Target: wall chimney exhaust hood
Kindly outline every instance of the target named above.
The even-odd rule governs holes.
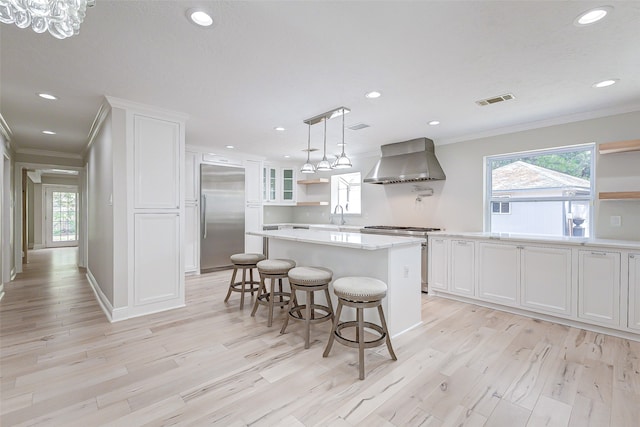
[[[383,184],[437,180],[447,179],[434,153],[434,144],[432,140],[427,138],[416,138],[408,141],[383,145],[381,147],[381,158],[363,181],[364,183]]]

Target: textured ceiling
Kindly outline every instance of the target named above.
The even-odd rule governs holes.
[[[600,23],[580,28],[572,24],[578,14],[602,3],[589,1],[310,1],[288,2],[266,1],[241,2],[199,1],[100,1],[89,11],[78,36],[63,40],[0,23],[0,112],[13,133],[12,143],[18,151],[42,150],[78,154],[85,148],[90,127],[105,94],[188,114],[187,144],[209,147],[212,152],[224,152],[230,143],[240,151],[277,159],[287,154],[302,160],[307,138],[306,118],[343,105],[353,110],[346,118],[346,126],[364,122],[371,127],[357,131],[346,130],[347,152],[351,154],[376,152],[380,145],[427,135],[440,144],[546,120],[640,109],[640,1],[612,1],[613,13]],[[212,12],[215,27],[203,30],[186,20],[185,10],[198,5]],[[339,152],[340,119],[328,121],[328,152]],[[485,107],[476,106],[475,100],[511,92],[517,99]],[[606,78],[620,78],[620,83],[598,91],[590,85]],[[312,147],[322,147],[322,125],[312,126]],[[34,95],[40,91],[55,93],[61,100],[50,103]],[[384,94],[377,100],[365,99],[365,92],[376,89]],[[45,128],[58,132],[53,137],[39,133]],[[443,123],[433,128],[426,123],[435,119]],[[275,125],[286,127],[286,132],[274,132]]]

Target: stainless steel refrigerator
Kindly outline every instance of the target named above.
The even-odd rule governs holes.
[[[239,167],[208,165],[202,163],[200,172],[201,194],[201,250],[200,271],[205,272],[228,268],[232,265],[230,258],[232,254],[244,252],[245,230],[245,173],[244,168]]]

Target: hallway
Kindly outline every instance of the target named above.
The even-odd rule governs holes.
[[[34,250],[23,274],[6,286],[6,296],[0,303],[0,426],[74,426],[209,425],[232,426],[344,426],[361,425],[384,426],[558,426],[635,427],[640,416],[640,343],[436,297],[422,295],[423,325],[394,339],[393,345],[399,361],[391,361],[384,346],[366,351],[366,381],[357,380],[357,352],[343,346],[335,346],[329,358],[321,357],[330,324],[313,325],[311,348],[305,351],[302,328],[294,324],[283,336],[278,333],[284,311],[276,310],[273,328],[266,327],[266,309],[250,317],[250,303],[238,310],[239,297],[223,303],[230,275],[229,270],[186,278],[186,307],[110,324],[102,312],[83,273],[75,265],[76,248]]]

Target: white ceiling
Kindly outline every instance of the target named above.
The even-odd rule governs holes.
[[[372,127],[357,131],[346,130],[347,154],[376,152],[379,145],[424,136],[440,144],[521,127],[541,125],[531,123],[640,110],[640,1],[605,1],[615,9],[602,22],[578,29],[572,22],[582,12],[604,3],[600,1],[309,1],[117,1],[97,0],[81,27],[79,35],[63,40],[0,23],[1,73],[0,112],[13,133],[12,143],[18,151],[47,150],[79,155],[86,145],[90,127],[105,94],[188,114],[187,144],[209,147],[212,152],[223,153],[227,144],[236,145],[236,150],[280,160],[286,154],[302,160],[307,139],[306,118],[343,105],[353,110],[346,117],[346,126],[364,122]],[[186,9],[197,5],[208,9],[216,22],[213,28],[199,29],[185,18]],[[339,152],[340,119],[328,121],[328,152]],[[485,107],[475,105],[476,100],[512,92],[517,99]],[[322,148],[322,124],[312,126],[312,147]],[[592,83],[610,78],[620,79],[618,85],[594,90]],[[55,103],[38,98],[36,92],[50,92],[60,97]],[[383,97],[374,100],[363,97],[370,90],[382,91]],[[40,134],[44,128],[58,132],[53,136]],[[428,126],[429,120],[440,120],[441,126]],[[286,127],[286,132],[274,132],[275,125]]]

